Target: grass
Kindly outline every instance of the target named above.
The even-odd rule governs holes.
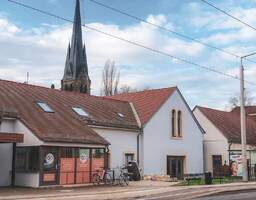
[[[221,184],[230,183],[234,182],[234,178],[229,176],[225,177],[221,179],[217,178],[213,178],[212,180],[212,184]],[[188,181],[184,181],[179,184],[179,185],[183,186],[192,185],[205,185],[205,179],[201,179],[203,178],[200,179],[190,180],[188,185]]]

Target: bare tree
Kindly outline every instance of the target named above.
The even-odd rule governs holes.
[[[227,107],[232,109],[236,107],[239,107],[240,105],[240,97],[238,94],[234,96],[229,99],[229,103],[228,103]],[[247,106],[254,105],[255,103],[255,97],[251,95],[251,93],[246,90],[245,91],[245,105]]]
[[[150,87],[148,87],[148,86],[141,89],[133,88],[132,87],[127,85],[122,85],[124,86],[120,87],[119,94],[128,93],[136,92],[145,91],[150,89]]]
[[[115,66],[115,62],[113,61],[107,60],[104,67],[102,75],[102,88],[101,95],[107,96],[111,96],[112,95],[118,94],[118,88],[120,75]]]
[[[137,90],[136,88],[132,88],[132,87],[127,85],[123,85],[120,87],[119,94],[126,93],[136,92]]]

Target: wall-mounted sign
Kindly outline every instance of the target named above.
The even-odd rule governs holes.
[[[88,159],[88,155],[85,153],[81,153],[80,156],[80,162],[84,164],[85,163],[86,163]]]
[[[44,167],[47,168],[52,168],[54,165],[54,161],[55,159],[53,154],[52,153],[48,153],[48,155],[47,153],[44,159]]]

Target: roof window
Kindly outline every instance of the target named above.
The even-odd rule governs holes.
[[[89,116],[89,114],[81,108],[77,107],[72,107],[72,110],[80,116],[87,117]]]
[[[37,105],[45,112],[49,113],[53,113],[54,112],[46,103],[42,102],[37,102]]]
[[[124,118],[124,115],[121,113],[117,113],[119,117]]]

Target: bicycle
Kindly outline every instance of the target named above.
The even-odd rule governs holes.
[[[130,175],[132,174],[128,173],[127,167],[125,166],[124,166],[120,168],[120,173],[118,181],[119,181],[119,185],[123,186],[126,185],[128,186],[129,184]]]
[[[96,173],[93,174],[92,179],[93,185],[99,185],[100,183],[109,184],[113,184],[113,178],[112,178],[110,173],[109,172],[110,170],[103,168],[103,169],[102,173],[100,170],[96,170]]]

